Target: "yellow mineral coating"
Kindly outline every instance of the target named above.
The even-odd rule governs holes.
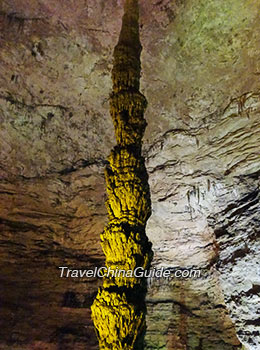
[[[122,90],[118,93],[112,93],[110,100],[110,111],[116,131],[116,139],[118,144],[122,145],[140,144],[142,139],[146,124],[144,117],[140,118],[143,114],[147,104],[145,97],[139,92],[134,92],[126,90]],[[126,88],[125,84],[121,85]]]
[[[114,64],[112,72],[113,91],[110,97],[110,112],[114,125],[117,145],[111,152],[109,159],[109,165],[105,171],[108,198],[106,202],[109,222],[101,236],[101,244],[106,260],[106,268],[113,270],[133,271],[137,268],[149,269],[152,258],[151,244],[145,233],[146,223],[151,213],[150,193],[144,160],[141,155],[141,144],[146,125],[143,115],[147,105],[146,99],[139,91],[141,65],[140,64],[141,45],[139,38],[138,11],[138,0],[125,0],[125,9],[119,41],[114,51]],[[126,276],[122,275],[107,276],[103,280],[103,286],[99,291],[91,308],[93,320],[99,342],[100,350],[143,350],[143,336],[145,329],[145,297],[146,285],[144,279],[133,276]]]
[[[139,312],[135,306],[127,301],[125,294],[120,295],[116,293],[107,291],[103,289],[99,291],[92,307],[95,311],[95,316],[99,321],[96,326],[96,330],[98,335],[102,334],[103,338],[103,341],[100,345],[100,349],[123,350],[127,350],[134,349],[134,345],[138,334],[145,328],[145,315],[143,311]],[[123,342],[121,341],[127,337],[127,342]]]

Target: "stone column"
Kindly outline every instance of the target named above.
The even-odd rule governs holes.
[[[129,275],[137,268],[149,269],[153,254],[150,243],[145,232],[146,223],[151,213],[150,193],[144,159],[141,155],[142,139],[146,125],[144,114],[147,104],[145,97],[139,91],[140,73],[141,69],[140,56],[142,48],[139,37],[139,15],[138,0],[126,0],[125,9],[119,41],[114,51],[114,64],[112,73],[113,91],[110,97],[110,112],[113,120],[117,144],[111,152],[109,159],[109,165],[105,171],[108,198],[106,203],[109,221],[101,236],[101,243],[106,259],[106,267],[116,271],[121,270],[125,271],[103,279],[103,287],[99,290],[92,307],[92,317],[99,342],[100,350],[106,349],[117,350],[143,349],[143,338],[145,330],[145,309],[146,279]]]

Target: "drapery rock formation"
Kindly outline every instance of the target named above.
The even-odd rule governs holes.
[[[119,41],[114,51],[114,62],[112,75],[113,87],[113,92],[110,98],[110,110],[115,129],[117,144],[112,151],[109,160],[109,165],[106,169],[106,182],[108,198],[106,203],[108,211],[109,221],[101,237],[101,243],[106,259],[106,268],[112,271],[110,276],[104,276],[103,289],[100,289],[92,306],[92,316],[98,337],[100,349],[123,350],[144,349],[143,341],[145,329],[145,301],[146,283],[145,278],[134,277],[134,271],[139,267],[146,271],[150,268],[152,256],[151,244],[145,233],[146,223],[151,213],[150,195],[148,181],[148,177],[145,167],[144,159],[141,154],[141,145],[146,123],[143,115],[147,104],[145,97],[139,92],[141,44],[139,38],[139,9],[138,0],[126,0],[125,9]],[[118,269],[122,274],[114,275]],[[132,276],[127,275],[129,271]]]
[[[258,1],[219,0],[159,1],[140,1],[142,54],[142,69],[141,90],[149,102],[146,113],[147,125],[144,136],[143,148],[149,179],[153,211],[147,226],[147,234],[153,245],[154,255],[153,266],[201,267],[205,272],[201,280],[150,281],[147,298],[147,331],[145,340],[147,349],[174,349],[231,350],[241,348],[258,350],[259,346],[259,214],[259,124],[260,103],[259,84],[260,29]],[[103,266],[104,257],[99,241],[107,218],[104,204],[106,197],[104,171],[111,148],[115,145],[113,126],[109,113],[108,97],[111,90],[112,53],[120,32],[124,1],[9,0],[0,2],[0,219],[0,350],[73,350],[94,349],[98,347],[90,315],[90,306],[102,281],[95,279],[60,278],[58,266],[83,267]]]

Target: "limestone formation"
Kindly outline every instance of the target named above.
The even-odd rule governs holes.
[[[146,223],[151,213],[151,206],[147,172],[145,168],[144,159],[141,155],[141,145],[146,123],[144,119],[144,112],[147,104],[144,96],[139,92],[141,44],[139,38],[139,17],[138,0],[126,0],[125,9],[119,41],[114,51],[114,65],[112,73],[113,92],[110,98],[110,111],[114,125],[117,143],[109,158],[109,164],[105,173],[108,199],[106,203],[108,212],[109,221],[101,237],[101,243],[106,259],[106,267],[114,271],[119,268],[123,273],[118,276],[105,276],[102,289],[100,289],[92,306],[92,315],[99,343],[100,350],[135,350],[144,348],[143,340],[145,329],[145,294],[146,286],[144,278],[139,278],[134,275],[130,277],[124,274],[128,271],[134,272],[136,268],[149,269],[152,257],[151,245],[145,233]]]
[[[203,278],[195,280],[148,281],[145,350],[182,350],[188,346],[190,350],[234,350],[243,347],[247,350],[259,350],[259,260],[259,164],[260,104],[259,75],[260,40],[259,1],[219,0],[140,0],[140,34],[143,47],[140,89],[149,102],[146,112],[147,125],[143,139],[143,153],[149,178],[152,208],[146,231],[154,250],[153,267],[200,267],[204,270]],[[104,254],[100,244],[100,234],[108,223],[105,205],[106,193],[104,173],[110,151],[115,145],[113,122],[109,112],[109,93],[111,89],[112,53],[119,37],[124,0],[1,0],[0,5],[0,350],[97,350],[98,346],[90,311],[97,290],[101,285],[102,279],[60,278],[58,266],[95,268],[104,264]],[[117,152],[113,164],[118,164]]]

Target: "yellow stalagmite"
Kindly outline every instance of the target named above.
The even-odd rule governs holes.
[[[145,97],[139,92],[141,66],[140,57],[142,48],[139,37],[139,15],[138,0],[126,0],[125,9],[119,41],[114,51],[114,64],[112,73],[113,91],[110,97],[110,111],[114,125],[117,143],[109,157],[109,164],[105,172],[108,198],[106,203],[108,212],[109,222],[101,235],[101,244],[105,255],[107,268],[133,271],[138,267],[149,269],[152,258],[152,252],[151,245],[145,233],[146,223],[151,213],[151,207],[148,177],[141,151],[142,139],[146,125],[144,114],[147,104]],[[104,277],[103,286],[99,290],[92,307],[92,317],[99,342],[100,350],[143,350],[143,338],[145,330],[145,305],[146,279],[134,276],[128,277],[121,275],[117,277]]]

